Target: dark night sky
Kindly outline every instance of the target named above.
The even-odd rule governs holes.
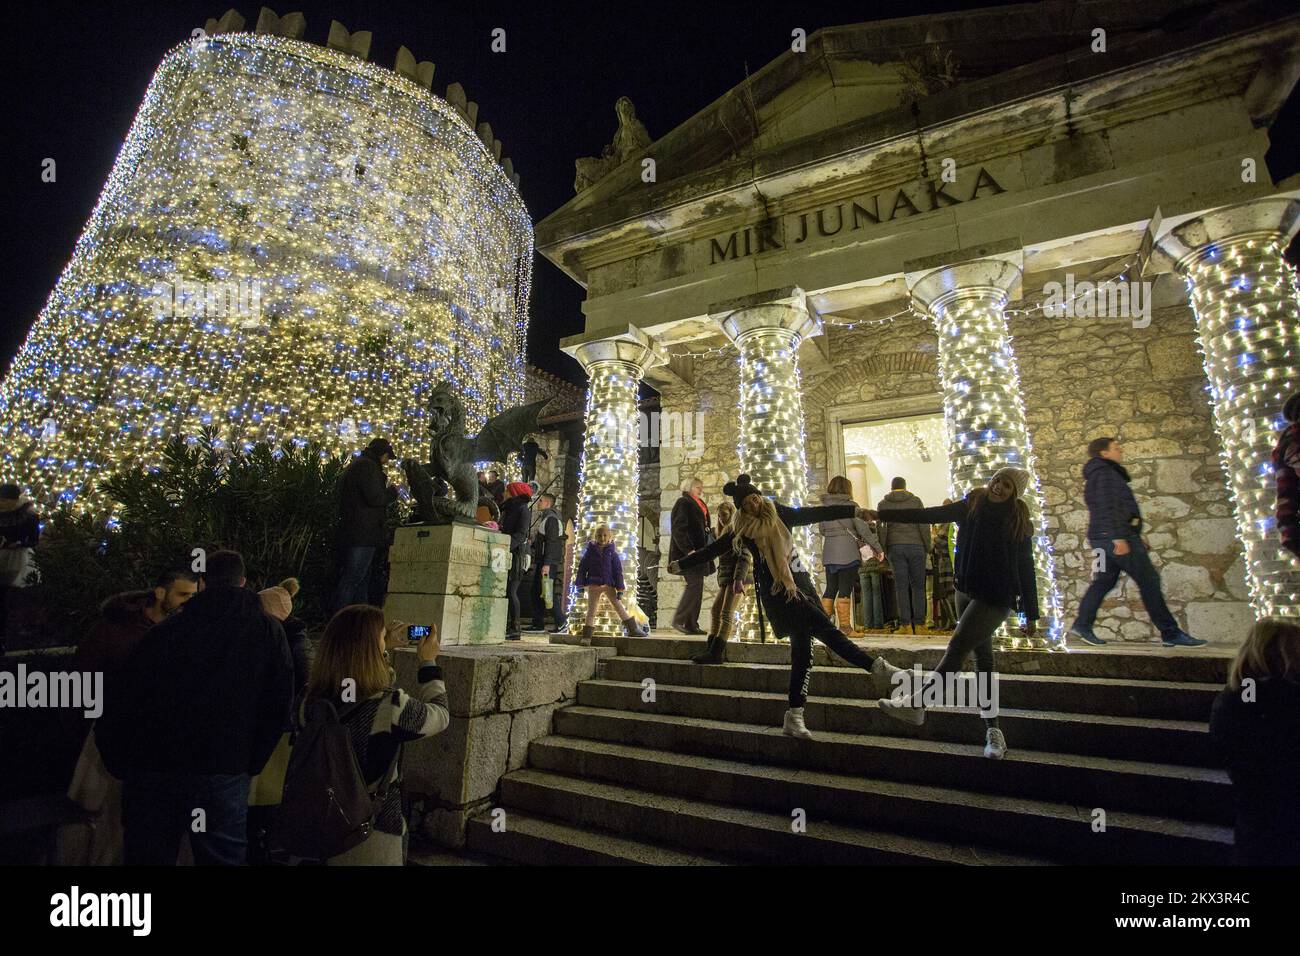
[[[737,83],[788,48],[790,31],[969,7],[998,5],[931,2],[694,4],[624,3],[558,5],[528,3],[315,0],[274,7],[281,14],[301,9],[307,20],[306,40],[324,42],[330,19],[373,32],[371,61],[391,67],[399,44],[435,63],[434,92],[457,80],[479,106],[522,178],[521,191],[535,222],[572,197],[573,159],[598,153],[617,127],[613,105],[618,95],[630,95],[652,136],[660,136]],[[5,311],[0,326],[0,355],[6,368],[68,258],[111,167],[150,78],[166,51],[227,8],[219,0],[109,3],[49,1],[25,10],[21,21],[13,22],[5,62],[10,96],[6,128],[10,210],[4,240]],[[559,338],[582,330],[582,288],[538,256],[534,269],[529,351],[531,361],[574,381],[583,381],[578,366],[555,349]],[[40,182],[41,162],[47,156],[58,161],[57,183]],[[490,53],[490,31],[506,28],[508,52]],[[238,7],[251,31],[261,4],[246,2]],[[1286,113],[1295,127],[1295,95]],[[1293,143],[1290,162],[1282,174],[1295,172]],[[1284,115],[1274,132],[1287,127]]]

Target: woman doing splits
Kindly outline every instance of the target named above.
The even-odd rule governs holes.
[[[1026,622],[1021,631],[1028,636],[1035,634],[1039,612],[1032,547],[1031,522],[1023,497],[1030,477],[1026,471],[1004,467],[993,476],[988,485],[951,504],[927,508],[901,509],[888,512],[890,521],[939,524],[953,522],[958,524],[955,563],[957,625],[942,660],[922,684],[961,671],[966,657],[974,652],[977,673],[991,695],[994,691],[992,636],[1015,608],[1024,614]],[[916,725],[924,722],[923,689],[900,688],[892,697],[879,700],[879,706],[887,714]],[[1006,740],[997,723],[996,703],[984,713],[987,726],[985,756],[998,759],[1006,755]]]
[[[767,499],[750,482],[749,475],[742,474],[722,489],[738,506],[729,531],[712,544],[673,562],[683,569],[705,563],[731,549],[748,551],[754,570],[755,592],[777,636],[791,639],[791,666],[788,707],[783,722],[784,734],[804,739],[812,738],[803,720],[812,663],[812,638],[817,638],[843,659],[871,673],[878,691],[889,688],[891,675],[898,670],[881,658],[872,657],[842,634],[821,607],[811,579],[794,546],[790,531],[793,527],[843,518],[863,517],[866,513],[852,504],[794,508]],[[736,581],[732,588],[743,588],[743,582]]]

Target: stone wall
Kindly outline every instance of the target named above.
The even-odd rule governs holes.
[[[1020,368],[1026,413],[1037,457],[1067,628],[1089,579],[1092,555],[1084,540],[1087,519],[1081,471],[1089,439],[1107,433],[1122,441],[1170,608],[1191,633],[1216,642],[1239,644],[1251,619],[1242,560],[1205,389],[1205,378],[1183,287],[1175,277],[1163,276],[1156,285],[1156,306],[1150,326],[1142,330],[1122,321],[1013,315],[1010,324]],[[810,498],[816,504],[828,481],[828,421],[841,406],[932,396],[940,403],[935,337],[927,320],[903,317],[879,326],[827,327],[831,367],[802,370]],[[721,500],[721,486],[738,468],[737,357],[727,353],[695,361],[694,388],[679,384],[660,390],[664,411],[705,412],[703,452],[672,448],[661,449],[661,530],[667,540],[668,516],[685,477],[700,476],[711,507]],[[1158,638],[1131,582],[1114,591],[1098,620],[1097,632],[1108,639],[1143,642]],[[681,590],[681,579],[660,571],[660,627],[666,627]],[[706,608],[712,594],[712,581],[706,589]]]
[[[525,766],[530,742],[551,732],[554,711],[575,701],[577,684],[594,676],[598,651],[591,648],[527,644],[515,646],[445,648],[439,659],[448,693],[451,724],[442,734],[404,746],[401,768],[403,794],[414,802],[413,829],[442,846],[462,847],[468,819],[492,807],[500,778],[506,773]],[[399,685],[410,694],[417,692],[417,661],[414,649],[400,648],[392,654]]]
[[[1049,534],[1053,539],[1067,627],[1090,578],[1092,555],[1085,541],[1087,518],[1081,473],[1089,440],[1103,435],[1116,436],[1124,447],[1126,465],[1147,526],[1147,535],[1171,611],[1192,634],[1216,642],[1239,645],[1253,619],[1232,507],[1220,461],[1221,447],[1212,425],[1202,361],[1195,339],[1194,321],[1180,280],[1170,275],[1159,277],[1150,325],[1140,329],[1123,320],[1014,315],[1010,323],[1045,501]],[[1130,581],[1115,590],[1099,616],[1096,631],[1108,640],[1151,641],[1159,636],[1143,609],[1136,587]]]

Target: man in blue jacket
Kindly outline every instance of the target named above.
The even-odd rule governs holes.
[[[1114,438],[1102,437],[1092,441],[1088,447],[1090,457],[1083,469],[1085,480],[1085,501],[1089,510],[1088,539],[1092,547],[1104,550],[1103,563],[1081,601],[1078,615],[1069,633],[1091,645],[1106,644],[1092,630],[1101,603],[1115,586],[1122,571],[1137,583],[1145,609],[1160,632],[1164,646],[1203,646],[1206,641],[1193,638],[1181,629],[1169,609],[1163,596],[1159,574],[1151,561],[1141,533],[1143,528],[1140,510],[1129,484],[1131,478],[1123,465],[1123,448]]]

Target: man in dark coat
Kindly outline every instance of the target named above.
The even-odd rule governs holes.
[[[384,469],[395,456],[392,445],[386,439],[376,438],[346,468],[340,480],[340,512],[336,545],[339,559],[339,575],[334,597],[334,611],[350,604],[370,602],[370,577],[377,564],[377,553],[387,545],[386,515],[388,504],[397,499],[397,488],[386,480]]]
[[[257,595],[246,588],[243,560],[236,552],[219,551],[208,556],[204,590],[187,601],[181,611],[149,630],[107,689],[104,711],[95,729],[98,745],[109,773],[123,780],[123,819],[127,865],[174,865],[182,837],[188,834],[197,864],[243,865],[247,849],[246,819],[250,777],[262,771],[290,717],[294,671],[282,624],[265,614]]]
[[[538,455],[549,460],[549,454],[543,450],[534,438],[530,437],[523,444],[520,451],[522,480],[526,483],[532,482],[536,476],[536,467]]]
[[[1140,509],[1129,484],[1129,474],[1123,466],[1123,447],[1112,437],[1102,437],[1092,441],[1088,447],[1090,457],[1083,470],[1085,481],[1085,501],[1089,510],[1088,540],[1092,547],[1103,549],[1102,565],[1080,603],[1079,612],[1069,634],[1093,645],[1106,644],[1092,630],[1101,603],[1116,584],[1121,572],[1127,573],[1138,586],[1144,606],[1160,632],[1165,646],[1202,646],[1207,642],[1193,638],[1180,628],[1164,600],[1159,574],[1150,559],[1146,544],[1141,535],[1143,527]]]
[[[711,542],[709,510],[703,500],[703,483],[697,478],[688,480],[683,486],[681,496],[674,505],[670,518],[670,562],[677,561],[708,546]],[[701,635],[706,633],[698,626],[705,578],[715,572],[715,563],[710,560],[702,565],[697,565],[682,573],[685,585],[672,620],[673,629],[685,635]]]
[[[563,596],[556,593],[558,587],[557,583],[563,562],[565,542],[562,521],[555,507],[555,497],[547,492],[538,497],[539,512],[535,523],[532,544],[532,564],[535,571],[531,592],[532,618],[532,630],[541,630],[545,628],[546,604],[544,593],[548,588],[551,592],[551,608],[554,629],[557,633],[563,625]]]

